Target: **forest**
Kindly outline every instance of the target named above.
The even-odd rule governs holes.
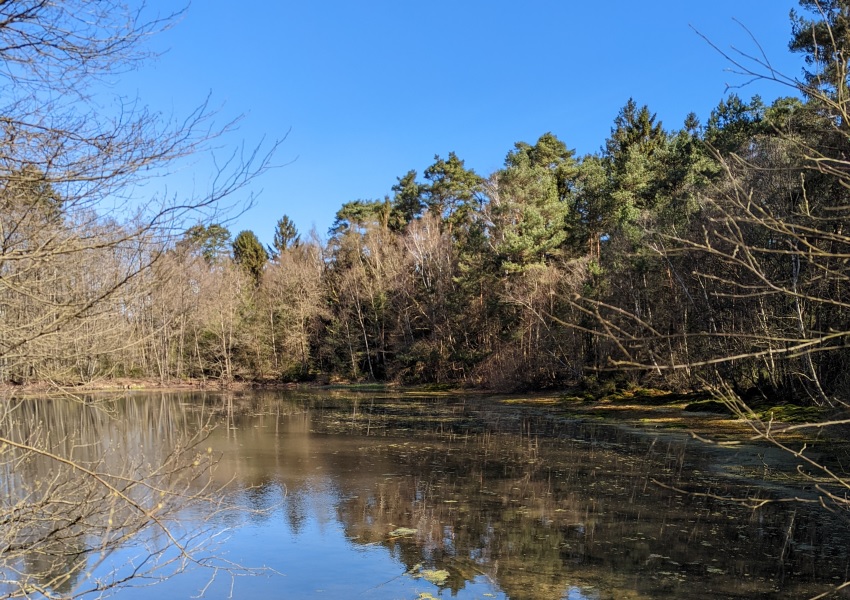
[[[805,59],[803,78],[784,78],[757,61],[743,69],[786,86],[788,94],[769,103],[729,93],[709,115],[690,114],[680,127],[667,128],[651,108],[628,98],[596,153],[579,156],[551,132],[508,148],[501,170],[487,174],[474,173],[455,152],[439,157],[420,174],[412,170],[387,183],[388,196],[344,202],[328,235],[300,232],[286,214],[279,217],[273,244],[265,248],[252,231],[230,232],[224,222],[207,219],[185,228],[186,209],[208,206],[266,168],[262,155],[223,179],[225,187],[204,198],[120,217],[97,208],[151,162],[186,153],[196,141],[181,131],[167,137],[121,122],[108,131],[90,117],[45,129],[18,98],[7,102],[0,164],[0,380],[14,385],[42,382],[71,385],[116,378],[154,378],[165,384],[188,380],[210,382],[385,382],[531,390],[615,382],[688,390],[723,384],[741,394],[752,392],[821,406],[847,401],[850,366],[850,158],[848,77],[850,2],[803,0],[793,16],[789,49]]]

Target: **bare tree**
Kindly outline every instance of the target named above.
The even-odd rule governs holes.
[[[198,219],[269,166],[270,154],[239,150],[229,156],[207,192],[194,198],[138,197],[136,190],[150,177],[167,173],[178,160],[209,147],[210,140],[224,131],[213,129],[213,116],[204,104],[182,121],[168,122],[134,102],[113,98],[110,104],[92,90],[99,78],[117,73],[145,57],[141,40],[172,23],[175,15],[145,21],[146,7],[132,8],[119,1],[70,0],[63,2],[30,1],[0,4],[0,56],[4,64],[5,84],[0,87],[0,203],[3,207],[0,234],[0,309],[8,317],[0,322],[0,356],[7,378],[26,369],[38,341],[68,335],[67,327],[85,318],[96,318],[100,310],[131,288],[161,256],[173,234],[184,228],[186,218]],[[105,257],[113,267],[102,280],[79,286],[76,275],[64,269],[68,262],[100,261]]]
[[[271,360],[275,374],[301,377],[308,376],[314,359],[313,352],[318,320],[327,316],[328,312],[323,294],[322,279],[325,267],[321,254],[321,244],[316,238],[298,245],[284,248],[280,251],[275,262],[269,266],[265,274],[260,292],[260,303],[263,309],[267,346],[272,352]]]
[[[220,202],[270,167],[271,151],[238,149],[223,160],[207,191],[195,197],[139,196],[144,183],[170,172],[183,158],[209,149],[211,141],[232,126],[217,127],[205,101],[183,119],[165,120],[136,101],[103,95],[100,83],[138,65],[150,55],[144,43],[147,37],[173,25],[179,14],[153,15],[143,1],[128,3],[117,0],[21,0],[0,5],[0,380],[18,382],[39,379],[66,385],[93,377],[110,355],[143,338],[128,336],[138,309],[156,284],[151,268],[159,263],[188,218],[195,221],[218,210]],[[180,539],[168,526],[169,511],[187,500],[216,500],[204,485],[191,487],[211,461],[194,451],[190,440],[176,440],[156,464],[113,463],[83,456],[73,444],[61,444],[40,429],[38,418],[4,388],[0,413],[0,462],[5,493],[0,513],[0,567],[4,595],[11,597],[67,597],[88,592],[103,593],[139,575],[171,548],[179,564],[197,560],[192,540]],[[108,553],[141,533],[154,529],[166,543],[153,545],[139,569],[97,581],[86,566],[89,557]],[[25,476],[37,463],[40,476],[32,481]],[[69,588],[67,581],[71,574],[80,580]]]

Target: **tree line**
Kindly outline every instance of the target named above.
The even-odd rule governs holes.
[[[4,187],[2,203],[14,226],[3,231],[1,303],[4,319],[2,378],[8,381],[54,380],[66,383],[102,377],[156,377],[166,382],[183,379],[287,381],[330,380],[465,384],[502,388],[545,388],[603,379],[643,380],[686,389],[720,378],[738,391],[754,389],[824,405],[846,391],[848,382],[848,202],[847,21],[850,2],[802,0],[800,13],[793,13],[790,49],[806,59],[805,77],[772,103],[728,94],[704,120],[691,113],[679,129],[667,129],[648,106],[627,100],[598,152],[580,157],[552,132],[515,144],[496,173],[479,175],[454,153],[438,157],[421,175],[413,170],[398,177],[385,198],[344,202],[325,240],[315,233],[303,237],[286,215],[278,221],[273,244],[265,248],[250,230],[233,235],[222,224],[200,223],[158,245],[121,225],[64,209],[69,203],[32,164],[17,165]],[[62,252],[44,261],[38,251],[57,242],[91,245],[84,254]],[[25,340],[26,352],[16,353],[15,335]]]

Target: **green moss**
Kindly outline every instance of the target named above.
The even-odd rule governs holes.
[[[825,412],[823,408],[811,406],[805,407],[788,404],[784,404],[763,409],[756,414],[762,421],[778,421],[788,423],[800,423],[813,422],[823,418]]]
[[[560,397],[559,399],[561,403],[568,404],[591,402],[596,399],[592,395],[588,394],[582,395],[565,395]]]

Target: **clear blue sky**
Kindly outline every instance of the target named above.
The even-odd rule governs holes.
[[[731,65],[693,31],[697,29],[725,51],[760,52],[736,19],[748,28],[776,67],[798,77],[803,61],[786,50],[790,35],[789,12],[795,0],[632,1],[505,0],[361,0],[237,2],[220,0],[195,0],[179,24],[155,40],[154,47],[168,51],[143,71],[129,75],[120,83],[154,109],[181,116],[210,94],[213,106],[221,106],[221,120],[244,114],[238,132],[221,140],[224,144],[254,143],[286,137],[275,162],[289,164],[264,175],[250,188],[259,194],[254,207],[228,225],[234,234],[251,228],[265,244],[271,241],[276,220],[287,213],[304,234],[314,225],[324,236],[339,206],[349,200],[383,198],[399,176],[414,168],[421,174],[437,154],[455,152],[482,176],[499,168],[515,141],[533,141],[550,130],[581,155],[599,150],[617,114],[629,97],[649,106],[668,129],[679,128],[691,110],[703,121],[731,86],[747,81],[729,71]],[[736,91],[745,98],[759,92],[766,101],[793,91],[775,84],[754,83]],[[203,182],[210,177],[208,162],[199,159],[192,177]],[[188,184],[185,172],[169,183],[172,191]],[[154,5],[171,6],[170,0],[158,0]]]

